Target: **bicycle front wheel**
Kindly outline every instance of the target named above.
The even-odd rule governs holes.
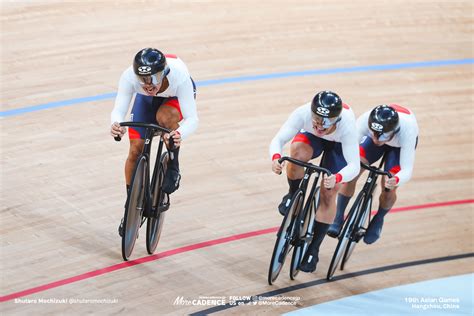
[[[301,261],[309,246],[313,238],[314,222],[315,213],[319,204],[319,198],[320,188],[318,187],[312,200],[310,206],[309,211],[304,214],[301,211],[298,215],[297,221],[294,225],[298,228],[296,232],[299,233],[298,239],[293,251],[290,269],[290,277],[293,281],[299,272],[299,268]]]
[[[153,182],[152,195],[152,205],[154,209],[152,213],[156,216],[148,217],[147,224],[146,245],[148,254],[153,254],[156,249],[158,243],[160,238],[165,216],[165,212],[161,212],[159,208],[164,202],[167,203],[169,202],[164,200],[169,198],[168,195],[161,191],[162,184],[166,173],[168,158],[168,152],[166,152],[161,155],[160,161],[159,170]]]
[[[364,192],[360,192],[355,201],[345,221],[343,229],[341,234],[339,235],[339,239],[328,270],[327,277],[327,281],[332,279],[336,269],[342,258],[353,233],[354,223],[358,215],[358,211],[361,207],[365,194]]]
[[[148,180],[147,161],[145,157],[141,156],[138,161],[133,175],[127,202],[126,205],[123,224],[124,230],[122,240],[122,256],[125,261],[127,261],[133,250],[138,233],[141,224],[141,220],[144,208],[146,206],[145,199],[145,194],[146,184]]]
[[[356,224],[353,231],[353,238],[351,238],[344,254],[343,259],[341,265],[341,270],[343,270],[345,266],[352,254],[354,249],[360,238],[362,238],[362,230],[361,232],[362,225],[368,222],[368,218],[371,211],[372,199],[370,195],[364,204],[364,200],[360,204],[360,208],[359,212],[363,212],[360,220]],[[365,205],[365,207],[362,211],[362,209]]]
[[[290,243],[292,238],[294,227],[293,223],[295,222],[294,215],[298,213],[303,205],[303,191],[299,190],[293,195],[293,197],[287,213],[284,217],[282,223],[278,232],[269,268],[268,277],[268,282],[270,286],[277,278],[282,268],[287,255],[290,249]]]

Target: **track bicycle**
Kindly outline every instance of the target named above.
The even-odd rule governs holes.
[[[342,230],[338,237],[338,242],[329,267],[327,275],[327,280],[331,280],[340,261],[341,263],[340,269],[343,270],[352,254],[357,243],[363,238],[371,220],[371,214],[373,195],[379,175],[386,175],[390,178],[392,177],[391,173],[382,170],[383,165],[386,157],[385,154],[382,158],[378,167],[374,167],[361,162],[361,167],[369,171],[369,174],[363,187],[359,193],[348,214],[344,221]]]
[[[290,277],[293,281],[298,274],[301,261],[313,238],[313,231],[315,212],[319,203],[319,191],[320,189],[318,185],[320,174],[323,173],[330,177],[331,172],[324,168],[313,164],[288,157],[283,157],[279,159],[279,163],[286,161],[290,162],[305,168],[304,177],[298,189],[293,195],[288,210],[283,219],[277,234],[277,237],[271,259],[268,274],[268,282],[271,286],[280,273],[285,261],[287,255],[293,248],[290,270]],[[311,190],[307,193],[311,174],[315,174]],[[324,161],[324,154],[321,160]]]
[[[123,122],[119,125],[126,127],[142,127],[146,128],[143,150],[137,160],[128,192],[125,207],[123,222],[122,247],[122,256],[125,261],[129,259],[134,247],[140,227],[147,221],[146,236],[146,246],[148,254],[153,254],[156,248],[160,238],[164,220],[165,213],[169,208],[170,204],[169,195],[161,191],[162,185],[167,168],[167,163],[169,156],[168,150],[163,152],[164,144],[163,133],[171,133],[169,129],[153,124],[138,122]],[[152,141],[155,136],[160,136],[151,181],[150,180],[151,149]],[[173,149],[174,144],[171,140],[169,150]],[[115,137],[115,141],[120,141],[120,137]]]

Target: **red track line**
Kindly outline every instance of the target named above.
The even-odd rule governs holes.
[[[391,209],[390,213],[395,212],[407,211],[412,210],[427,208],[439,207],[463,204],[467,204],[474,203],[474,199],[468,199],[464,200],[450,201],[444,202],[430,203],[426,204],[409,206]]]
[[[54,288],[97,276],[141,264],[153,261],[178,254],[225,243],[275,232],[278,230],[278,227],[274,227],[261,230],[239,234],[231,236],[202,242],[166,251],[145,257],[130,261],[124,262],[100,269],[88,272],[75,276],[57,281],[10,294],[0,297],[0,302],[8,301],[17,298],[48,290]],[[453,205],[474,203],[474,199],[452,201],[426,204],[410,206],[392,209],[391,212],[398,212],[428,208],[447,206]]]

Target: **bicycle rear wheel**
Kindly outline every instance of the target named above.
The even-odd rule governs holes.
[[[122,239],[122,257],[126,262],[132,253],[141,223],[142,216],[145,205],[145,190],[148,179],[147,165],[147,161],[145,157],[141,156],[138,161],[131,181],[130,190],[125,210],[123,226],[124,227],[124,231]]]
[[[338,238],[339,239],[334,253],[331,260],[327,275],[327,281],[332,279],[336,269],[344,254],[353,232],[354,223],[356,219],[360,208],[362,204],[365,192],[361,191],[357,197],[347,217],[346,217],[342,231]]]
[[[295,224],[296,230],[295,232],[298,233],[299,237],[293,251],[290,269],[290,277],[293,281],[299,272],[299,267],[302,259],[308,248],[308,247],[312,240],[313,236],[313,230],[315,213],[318,205],[319,205],[319,187],[318,187],[311,203],[309,211],[303,214],[305,212],[300,212],[297,219]]]
[[[368,222],[368,218],[371,211],[372,201],[372,197],[370,196],[366,199],[366,203],[362,202],[360,205],[361,209],[365,205],[365,209],[358,211],[363,213],[361,219],[357,222],[353,231],[353,238],[351,238],[344,254],[341,265],[341,270],[343,270],[345,266],[352,254],[354,249],[360,238],[364,235],[360,232],[363,224]]]
[[[303,205],[303,191],[299,190],[293,195],[293,197],[287,213],[284,217],[278,233],[273,252],[269,268],[268,277],[268,282],[270,286],[277,278],[282,268],[287,255],[291,247],[290,242],[293,237],[294,225],[294,214],[296,214]]]
[[[152,204],[153,208],[155,208],[152,212],[154,216],[148,217],[147,224],[146,245],[148,254],[153,254],[156,249],[158,243],[160,238],[165,216],[165,212],[161,212],[158,207],[162,204],[164,200],[169,198],[165,193],[161,191],[162,184],[166,173],[168,157],[168,152],[166,152],[161,155],[159,169],[155,179],[153,179],[152,198]]]

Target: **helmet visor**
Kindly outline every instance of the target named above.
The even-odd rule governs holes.
[[[340,119],[340,117],[326,118],[328,117],[322,117],[313,113],[312,116],[312,122],[314,126],[321,126],[325,129],[329,128],[337,123]]]
[[[389,141],[392,139],[396,132],[394,131],[384,133],[378,132],[376,132],[372,130],[370,130],[371,135],[377,139],[378,141],[385,142]]]
[[[155,74],[146,76],[144,76],[136,75],[137,78],[141,86],[142,85],[153,85],[155,86],[160,85],[163,80],[165,73],[165,71],[162,71]]]

